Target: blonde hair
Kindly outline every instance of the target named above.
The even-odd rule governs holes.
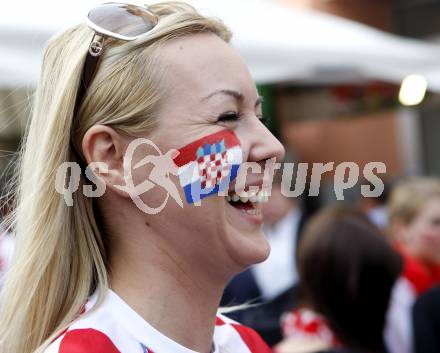
[[[393,188],[388,205],[390,221],[391,225],[396,224],[398,222],[404,225],[408,225],[416,218],[423,207],[427,202],[435,198],[440,198],[440,179],[423,177],[413,177],[400,182]]]
[[[83,24],[70,28],[50,41],[44,55],[41,77],[35,96],[32,118],[22,147],[17,187],[15,191],[17,203],[16,209],[8,224],[16,234],[16,250],[14,262],[6,277],[1,296],[0,319],[0,352],[5,353],[20,353],[43,352],[53,339],[72,323],[91,292],[97,290],[101,299],[108,285],[106,262],[106,240],[101,231],[92,200],[78,192],[74,193],[74,207],[68,207],[64,201],[63,196],[55,191],[55,181],[57,169],[63,162],[81,159],[80,144],[85,132],[95,124],[103,124],[111,126],[120,132],[134,136],[151,132],[156,122],[155,114],[164,94],[159,88],[160,64],[155,59],[156,51],[169,40],[196,33],[213,33],[229,43],[231,34],[220,21],[202,16],[187,4],[176,2],[167,2],[148,7],[159,16],[159,23],[146,37],[132,42],[106,40],[100,65],[76,117],[73,112],[84,61],[93,32]]]

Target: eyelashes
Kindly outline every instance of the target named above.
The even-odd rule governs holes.
[[[236,112],[232,111],[228,112],[226,112],[221,114],[217,119],[217,123],[218,122],[228,123],[237,122],[242,118],[240,114]],[[259,115],[257,115],[258,118],[263,125],[267,126],[269,119],[266,117]]]
[[[235,122],[240,120],[241,116],[236,112],[230,111],[232,112],[227,112],[223,113],[218,117],[217,122]]]

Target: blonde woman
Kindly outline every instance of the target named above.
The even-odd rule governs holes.
[[[420,177],[411,177],[399,182],[392,190],[388,206],[392,240],[403,259],[403,271],[394,289],[389,314],[389,324],[387,329],[386,336],[391,353],[409,353],[413,352],[412,331],[412,307],[416,298],[440,282],[440,180],[436,178]]]
[[[390,196],[389,209],[392,236],[395,243],[405,260],[405,276],[411,283],[418,295],[440,282],[440,179],[423,177],[413,177],[401,182],[395,187]]]
[[[222,196],[217,194],[222,180],[205,178],[211,174],[201,167],[199,185],[204,192],[189,193],[181,169],[196,162],[207,147],[221,150],[220,162],[237,163],[244,161],[262,163],[271,158],[282,159],[284,150],[261,122],[261,100],[244,62],[229,45],[230,33],[220,21],[204,17],[184,3],[163,3],[146,7],[118,4],[98,6],[90,12],[88,22],[69,29],[50,41],[46,50],[32,118],[23,147],[14,228],[17,239],[15,261],[7,277],[1,299],[0,352],[5,353],[57,352],[62,353],[111,353],[270,352],[268,348],[255,332],[216,314],[224,286],[231,277],[249,265],[262,261],[268,256],[269,246],[261,231],[261,194],[235,194],[230,184]],[[176,195],[168,199],[169,192],[155,184],[143,184],[153,168],[146,158],[159,152],[174,159],[179,175],[167,174],[177,187],[183,208]],[[57,191],[59,172],[66,162],[78,163],[82,170],[78,187],[70,189],[72,199]],[[262,175],[252,174],[246,181],[245,189],[262,184]],[[84,175],[85,166],[95,162],[93,184]],[[106,190],[101,197],[87,197],[88,192],[97,188]],[[168,200],[159,213],[145,212],[142,205],[157,209]],[[77,169],[70,167],[70,177],[75,176]],[[133,143],[140,138],[141,143],[133,150]],[[126,159],[128,150],[132,156],[131,164]],[[146,187],[140,193],[136,186],[141,184]],[[232,165],[229,177],[237,171]],[[134,184],[127,183],[127,172]]]

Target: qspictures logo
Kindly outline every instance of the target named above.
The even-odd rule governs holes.
[[[379,175],[386,173],[386,165],[382,162],[369,162],[361,169],[355,162],[344,162],[337,164],[333,162],[323,163],[278,163],[273,159],[266,160],[264,166],[256,162],[242,162],[242,149],[235,135],[222,132],[205,137],[202,141],[196,141],[178,150],[171,150],[164,153],[149,139],[139,138],[132,141],[126,151],[123,164],[125,185],[115,186],[127,193],[139,209],[148,214],[157,214],[165,207],[170,197],[183,209],[184,205],[181,195],[182,193],[188,205],[200,206],[203,198],[210,196],[227,196],[231,183],[235,180],[234,191],[239,195],[244,193],[255,195],[262,192],[266,196],[270,196],[272,188],[275,171],[279,169],[282,174],[281,183],[281,192],[286,197],[298,197],[308,192],[308,196],[319,196],[323,174],[333,172],[333,190],[337,200],[345,200],[344,192],[354,187],[359,182],[360,178],[369,184],[361,185],[361,194],[365,197],[378,197],[384,192],[384,184]],[[62,194],[67,206],[73,206],[73,193],[82,192],[86,197],[97,198],[103,196],[106,190],[106,184],[97,176],[100,172],[107,173],[109,167],[103,162],[90,163],[83,172],[90,183],[79,188],[82,169],[77,162],[64,162],[57,170],[55,188],[58,193]],[[142,200],[141,195],[155,188],[161,188],[167,192],[160,206],[151,207]],[[142,182],[136,185],[133,180],[133,171],[151,163],[151,171]],[[133,166],[133,157],[136,149],[144,145],[154,149],[156,154],[149,154]],[[263,182],[261,186],[250,186],[246,188],[246,180],[250,174],[263,175]],[[171,180],[171,175],[176,176],[179,181],[178,185]],[[308,174],[310,181],[306,190]]]

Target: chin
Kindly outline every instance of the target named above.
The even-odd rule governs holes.
[[[242,204],[236,205],[228,201],[225,201],[225,220],[227,225],[225,235],[229,253],[236,266],[238,271],[240,271],[251,265],[262,262],[269,256],[270,250],[270,246],[262,230],[262,225],[263,221],[261,211],[261,205],[257,203],[253,203],[249,202],[245,208]]]
[[[234,272],[233,274],[240,272],[252,265],[262,262],[267,259],[270,253],[270,246],[262,233],[259,236],[247,234],[239,233],[232,231],[227,234],[228,240],[227,244],[229,256],[233,262]]]

